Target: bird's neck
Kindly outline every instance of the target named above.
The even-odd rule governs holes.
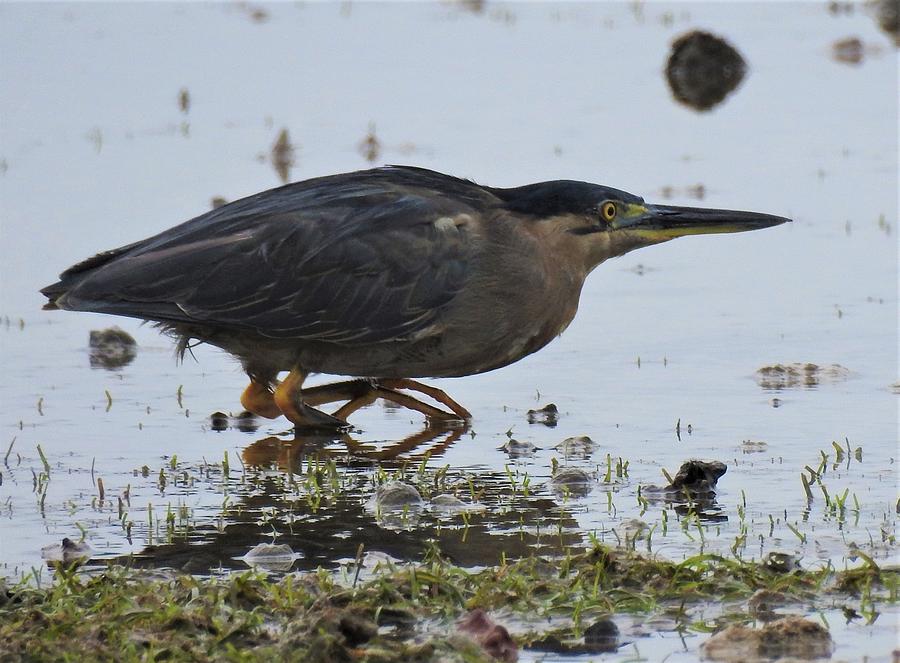
[[[611,232],[600,232],[584,236],[583,253],[582,261],[587,274],[608,259],[618,257],[633,250],[653,244],[638,235],[624,231]]]

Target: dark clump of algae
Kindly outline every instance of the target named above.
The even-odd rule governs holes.
[[[477,569],[463,568],[448,561],[437,548],[431,548],[421,562],[407,565],[382,564],[366,579],[351,571],[343,575],[321,570],[275,577],[254,570],[206,579],[182,573],[137,570],[114,564],[88,575],[73,567],[57,569],[50,586],[25,581],[13,586],[0,585],[0,657],[4,660],[187,660],[407,661],[489,661],[492,657],[453,625],[479,607],[507,625],[519,647],[543,649],[551,641],[556,652],[578,651],[593,623],[621,613],[671,621],[671,630],[681,634],[764,621],[759,596],[783,605],[826,606],[852,602],[859,618],[873,620],[883,605],[897,601],[900,569],[881,567],[864,556],[862,566],[849,570],[787,571],[765,563],[747,562],[704,553],[677,562],[654,559],[633,550],[608,547],[596,542],[589,549],[555,558],[537,556]],[[716,602],[727,605],[712,622],[696,622],[691,607]]]

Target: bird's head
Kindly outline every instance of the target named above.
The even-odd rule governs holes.
[[[495,190],[509,211],[521,215],[541,241],[550,243],[569,260],[582,261],[585,274],[608,258],[619,256],[635,249],[690,235],[740,232],[764,228],[789,222],[789,218],[754,212],[648,204],[640,197],[617,189],[583,182],[563,180],[539,183],[513,189]]]

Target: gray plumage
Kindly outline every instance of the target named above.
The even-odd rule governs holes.
[[[270,381],[284,366],[285,354],[310,354],[309,369],[331,373],[387,377],[466,374],[497,367],[515,359],[506,351],[515,344],[503,313],[493,303],[482,319],[446,320],[470,279],[480,277],[482,290],[464,298],[479,300],[500,287],[510,306],[518,305],[525,287],[531,300],[542,287],[529,272],[539,255],[527,255],[537,249],[512,232],[506,206],[540,193],[531,187],[502,191],[416,167],[388,167],[298,182],[236,201],[140,242],[97,255],[65,271],[58,282],[41,291],[51,300],[45,307],[124,315],[154,321],[181,339],[182,350],[190,337],[217,345],[238,355],[251,373]],[[476,275],[476,267],[494,261],[475,240],[486,230],[531,264],[511,286],[494,283],[488,270]],[[478,353],[479,368],[455,351],[444,362],[455,326],[476,329],[486,324],[467,344]],[[526,343],[528,351],[536,350],[542,343]],[[522,191],[518,196],[500,197],[507,191]],[[485,363],[484,352],[497,355]],[[572,205],[567,197],[555,204]]]
[[[280,370],[291,370],[380,378],[462,376],[499,368],[543,347],[567,326],[575,314],[584,279],[591,270],[609,257],[685,234],[747,230],[783,223],[787,219],[752,213],[645,205],[638,196],[595,184],[563,180],[500,190],[420,168],[393,166],[296,182],[228,204],[145,240],[95,256],[65,271],[58,282],[41,290],[50,300],[45,307],[123,315],[152,321],[180,339],[181,352],[193,338],[236,354],[253,380],[272,387]]]

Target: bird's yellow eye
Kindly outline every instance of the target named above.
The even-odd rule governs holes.
[[[603,203],[601,207],[601,213],[604,220],[608,222],[612,220],[616,217],[617,211],[616,205],[612,202],[608,201]]]

